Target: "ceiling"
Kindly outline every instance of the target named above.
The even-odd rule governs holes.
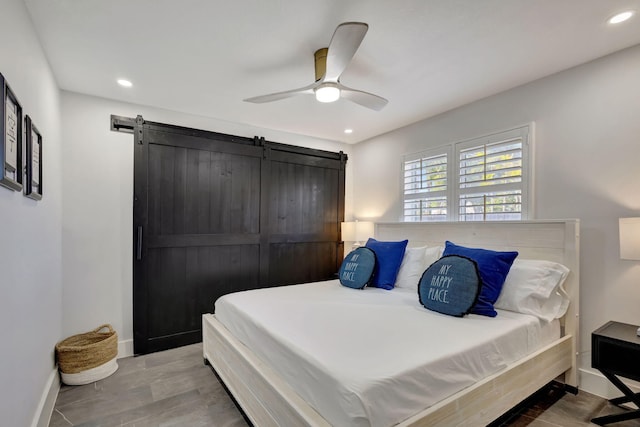
[[[628,9],[640,10],[640,0],[235,0],[25,0],[40,40],[61,89],[91,95],[337,141],[355,143],[599,57],[640,43],[640,14],[615,27],[605,21],[615,13]],[[385,97],[390,101],[382,111],[372,111],[343,99],[330,104],[318,103],[313,96],[301,96],[266,104],[243,103],[244,98],[306,86],[314,81],[314,51],[327,46],[337,25],[350,20],[369,23],[369,32],[340,80],[345,85]],[[134,85],[128,89],[116,84],[117,78],[128,78]],[[343,133],[346,127],[354,130],[350,135]]]

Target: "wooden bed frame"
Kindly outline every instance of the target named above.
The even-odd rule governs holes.
[[[571,300],[568,311],[562,321],[562,337],[548,346],[411,417],[398,426],[484,426],[499,417],[551,381],[561,376],[566,385],[578,389],[577,365],[579,296],[579,220],[551,220],[490,223],[376,223],[375,237],[381,240],[394,240],[409,239],[409,246],[442,245],[446,239],[461,245],[500,250],[518,250],[520,258],[552,260],[564,264],[571,270],[564,287]],[[211,364],[254,426],[331,426],[328,422],[302,399],[282,378],[239,341],[211,314],[204,314],[203,319],[203,350],[205,361]]]

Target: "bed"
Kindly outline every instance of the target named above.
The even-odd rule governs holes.
[[[360,291],[345,289],[332,282],[289,287],[303,299],[314,301],[319,310],[300,309],[298,301],[281,289],[250,291],[259,295],[254,301],[237,305],[235,300],[245,299],[244,292],[226,299],[221,303],[230,307],[203,316],[203,349],[205,361],[211,364],[252,423],[257,426],[399,425],[403,426],[466,425],[486,425],[552,380],[559,378],[571,387],[577,387],[576,359],[579,291],[579,222],[575,220],[496,223],[376,223],[375,236],[381,240],[399,240],[408,238],[410,246],[437,246],[448,240],[464,245],[497,250],[517,250],[523,258],[555,261],[567,266],[571,271],[564,284],[570,303],[565,317],[546,326],[557,331],[533,331],[536,321],[500,312],[499,317],[511,324],[504,329],[526,331],[524,337],[541,336],[542,340],[534,342],[522,337],[499,346],[502,332],[496,330],[489,349],[478,347],[477,351],[489,357],[463,362],[476,367],[472,375],[462,375],[462,382],[450,390],[436,378],[424,378],[416,382],[438,384],[433,388],[445,393],[434,395],[425,390],[409,393],[409,401],[423,395],[423,408],[410,413],[394,410],[404,402],[387,397],[387,409],[370,405],[367,394],[385,396],[385,381],[398,386],[390,397],[412,388],[411,378],[419,378],[416,372],[393,366],[367,365],[366,353],[358,354],[360,343],[348,347],[348,338],[332,335],[331,339],[341,341],[355,357],[350,361],[333,360],[330,351],[322,351],[325,345],[315,341],[314,330],[325,335],[327,330],[305,324],[305,318],[321,317],[327,295],[321,288],[340,293],[337,299],[344,299]],[[394,317],[408,316],[405,320],[411,324],[419,309],[404,306],[414,296],[398,291],[377,290],[357,296],[360,303],[381,304],[376,298],[384,298],[385,310],[394,311]],[[263,317],[262,308],[280,304],[289,324],[307,328],[297,331],[293,328],[285,334],[269,331],[270,318]],[[348,321],[348,315],[332,310],[332,324],[325,318],[325,326],[331,331]],[[236,310],[241,318],[252,311],[255,330],[229,319]],[[291,352],[316,354],[309,359],[320,361],[319,366],[303,361],[290,361]],[[387,333],[396,342],[388,344],[389,355],[381,357],[389,360],[400,340],[411,341],[400,334]],[[376,320],[365,318],[369,308],[363,307],[361,317],[366,326]],[[352,388],[367,390],[362,397],[352,398]],[[371,376],[365,380],[350,375],[359,370]],[[420,340],[413,340],[414,354],[422,351]],[[358,405],[341,408],[340,402],[355,400]],[[501,358],[483,368],[482,360],[494,360],[497,354]],[[283,370],[277,359],[295,368]],[[434,360],[456,359],[447,353]],[[324,368],[331,365],[335,372],[327,375]],[[415,336],[420,330],[408,330],[408,336]],[[278,347],[276,340],[289,344]],[[365,339],[356,333],[354,340]],[[461,332],[474,326],[463,326]],[[421,368],[424,374],[433,370]],[[474,333],[464,340],[473,340]]]

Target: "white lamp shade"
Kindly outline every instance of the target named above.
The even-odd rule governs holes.
[[[640,260],[640,218],[619,218],[619,225],[620,255],[620,259],[633,260]]]
[[[342,240],[345,241],[355,241],[355,222],[342,222],[341,225],[341,230]]]
[[[367,221],[357,221],[355,224],[355,231],[356,241],[364,241],[373,236],[374,232],[374,223]]]
[[[341,226],[342,240],[348,242],[359,242],[364,241],[373,236],[374,232],[374,223],[367,221],[355,221],[353,222],[342,222]]]

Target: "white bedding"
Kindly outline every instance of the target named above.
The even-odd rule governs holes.
[[[558,321],[543,324],[537,317],[500,310],[496,319],[475,315],[458,318],[442,315],[422,308],[415,292],[399,289],[389,291],[373,288],[356,290],[344,287],[334,281],[247,291],[222,296],[215,304],[215,316],[228,330],[285,379],[297,393],[334,426],[390,426],[403,420],[550,343],[560,336]]]

